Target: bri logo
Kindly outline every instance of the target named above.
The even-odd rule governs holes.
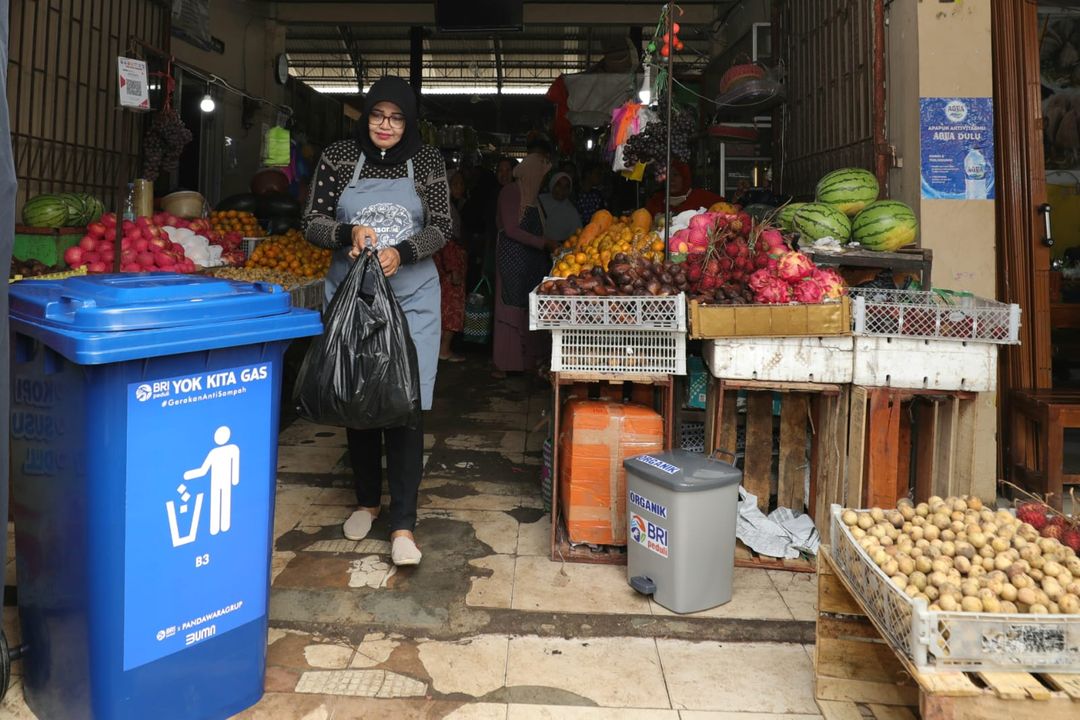
[[[668,538],[668,531],[664,528],[635,513],[631,513],[630,536],[634,542],[644,546],[651,551],[665,558],[669,557]]]

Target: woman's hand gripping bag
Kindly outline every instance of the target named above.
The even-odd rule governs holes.
[[[294,402],[300,416],[316,424],[361,429],[388,428],[415,425],[420,413],[420,388],[417,356],[404,314],[373,252],[367,251],[355,262],[336,292],[325,314],[323,335],[314,339],[302,363],[294,390]]]

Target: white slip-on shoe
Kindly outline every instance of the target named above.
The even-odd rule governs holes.
[[[418,565],[422,557],[422,553],[416,545],[413,539],[406,536],[398,536],[393,539],[391,553],[392,562],[397,566],[413,566]]]
[[[351,514],[349,518],[345,521],[342,528],[345,538],[354,541],[358,541],[364,539],[370,531],[373,523],[374,517],[368,510],[362,509],[358,509]]]

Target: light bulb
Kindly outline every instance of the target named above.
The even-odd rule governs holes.
[[[592,138],[588,138],[590,139],[587,139],[586,146],[587,150],[592,150],[594,146],[594,142]]]
[[[645,65],[643,83],[638,95],[641,103],[645,105],[650,105],[652,98],[652,73],[650,65]]]
[[[200,110],[205,113],[210,113],[215,110],[216,104],[211,95],[207,93],[200,102]]]

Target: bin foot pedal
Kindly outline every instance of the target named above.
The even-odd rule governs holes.
[[[641,594],[650,596],[655,594],[656,590],[656,584],[650,579],[643,576],[635,576],[630,578],[629,582],[632,588]]]

